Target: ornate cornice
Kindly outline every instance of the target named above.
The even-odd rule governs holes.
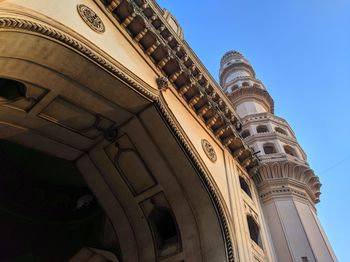
[[[269,183],[270,185],[277,184],[281,184],[281,181],[294,181],[296,186],[303,190],[307,193],[311,200],[313,204],[319,203],[320,191],[321,184],[318,177],[314,173],[312,169],[308,166],[300,163],[296,163],[291,161],[275,161],[273,162],[267,162],[260,164],[258,172],[253,175],[252,177],[259,189],[264,183]],[[280,189],[282,193],[284,189]]]
[[[86,46],[80,42],[65,34],[57,30],[45,25],[35,22],[27,20],[9,17],[0,17],[0,30],[3,29],[9,30],[10,29],[28,31],[40,34],[63,43],[68,46],[81,53],[102,67],[115,75],[123,80],[133,88],[142,94],[146,97],[152,100],[156,100],[159,94],[151,91],[144,87],[128,76],[126,74],[111,63],[94,52]]]
[[[253,82],[262,87],[259,89],[266,90],[265,86],[264,85],[261,81],[261,80],[247,76],[238,76],[236,77],[226,84],[224,86],[223,84],[221,85],[225,87],[226,90],[229,87],[227,86],[231,86],[233,87],[236,82],[239,82],[244,81],[244,80]]]
[[[106,8],[104,11],[113,15],[113,19],[123,28],[140,47],[160,71],[169,81],[169,86],[176,89],[179,95],[186,101],[188,105],[205,124],[207,127],[229,151],[233,154],[239,149],[244,151],[237,159],[244,168],[251,169],[257,164],[257,160],[239,135],[239,131],[241,127],[240,121],[229,102],[222,92],[220,87],[214,84],[207,72],[198,65],[198,62],[183,40],[177,35],[165,21],[160,10],[157,9],[152,1],[142,0],[100,0]]]
[[[254,133],[249,136],[245,138],[245,142],[250,145],[255,142],[258,141],[265,141],[270,140],[277,139],[285,143],[290,144],[297,147],[301,149],[301,148],[298,142],[295,137],[284,135],[274,131],[272,132],[258,133]],[[248,129],[243,129],[246,130]]]
[[[293,131],[286,120],[273,114],[266,112],[261,113],[251,114],[246,116],[241,119],[243,125],[249,124],[255,122],[268,121],[270,120],[283,125],[285,127],[289,129],[289,131]]]

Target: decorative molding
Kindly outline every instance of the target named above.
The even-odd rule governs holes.
[[[215,151],[213,147],[206,139],[202,139],[201,141],[202,147],[205,153],[210,160],[214,163],[216,162],[217,158],[216,152]]]
[[[293,131],[292,130],[287,121],[284,119],[273,114],[265,112],[261,113],[259,113],[248,115],[244,117],[241,119],[244,126],[247,123],[252,123],[256,122],[259,123],[262,121],[264,121],[271,120],[275,122],[283,125],[283,127],[288,128],[289,131]]]
[[[278,188],[276,187],[272,188],[274,189],[269,188],[269,190],[264,190],[264,191],[260,193],[260,197],[264,202],[272,197],[284,197],[289,194],[298,197],[305,199],[307,199],[307,194],[300,190],[296,190],[288,186],[282,186]]]
[[[80,42],[70,36],[48,26],[35,22],[23,19],[8,17],[0,17],[0,29],[13,29],[27,31],[35,33],[41,34],[52,39],[54,39],[64,44],[81,53],[105,69],[124,81],[133,88],[149,99],[154,101],[157,100],[158,93],[152,92],[148,89],[139,84],[134,80],[128,76],[122,71],[115,66]]]
[[[158,77],[156,80],[157,85],[160,90],[163,91],[164,91],[169,88],[169,81],[167,77]]]
[[[234,83],[241,81],[245,81],[243,80],[254,82],[254,84],[259,85],[261,89],[266,90],[265,86],[264,85],[261,80],[247,76],[238,76],[228,82],[226,85],[226,86],[230,85],[234,85]]]
[[[92,9],[85,5],[81,4],[80,4],[78,5],[77,6],[77,10],[80,16],[89,27],[93,30],[98,33],[101,33],[105,32],[105,26],[102,21],[101,19]]]
[[[321,184],[319,180],[319,177],[315,175],[313,171],[309,166],[289,161],[281,161],[277,162],[276,161],[272,162],[267,162],[260,164],[259,171],[254,175],[252,177],[258,187],[260,187],[265,183],[273,185],[279,185],[282,180],[289,181],[295,181],[296,186],[303,190],[305,190],[314,204],[319,202]]]

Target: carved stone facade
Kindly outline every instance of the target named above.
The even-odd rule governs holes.
[[[297,251],[292,258],[282,255],[293,248],[293,242],[287,247],[276,245],[276,234],[282,234],[272,220],[277,217],[271,204],[281,200],[287,200],[294,205],[293,214],[309,217],[299,223],[310,223],[310,215],[316,218],[314,205],[319,199],[320,183],[306,162],[306,156],[286,121],[273,115],[274,107],[273,101],[262,83],[256,79],[254,69],[240,52],[230,52],[224,55],[221,64],[221,82],[224,93],[185,42],[181,26],[168,10],[163,10],[152,0],[73,0],[51,1],[5,0],[0,2],[0,164],[1,172],[0,224],[5,226],[0,241],[7,244],[0,256],[0,260],[28,259],[51,261],[298,261],[304,256],[310,261],[320,261],[320,255],[327,255],[322,242],[314,243],[315,222],[301,237],[310,239],[304,253]],[[265,146],[262,142],[268,141],[266,148],[271,154],[255,154]],[[288,208],[278,203],[280,210]]]

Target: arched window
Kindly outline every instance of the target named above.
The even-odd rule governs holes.
[[[259,227],[256,222],[252,216],[248,215],[247,218],[248,225],[250,236],[251,239],[258,245],[262,248],[263,248],[260,232]]]
[[[175,220],[172,214],[169,209],[162,207],[154,207],[152,211],[149,216],[150,225],[155,236],[155,239],[157,244],[157,248],[160,253],[166,252],[166,250],[171,249],[177,249],[178,244],[180,239],[179,239],[177,227]]]
[[[265,154],[272,154],[277,153],[275,146],[273,143],[267,143],[263,145],[263,147]]]
[[[0,79],[0,100],[2,98],[6,100],[13,100],[17,99],[21,97],[25,97],[26,88],[24,84],[20,82],[12,80],[1,78]]]
[[[239,179],[240,184],[241,188],[250,198],[252,197],[250,189],[248,184],[244,178],[240,176]]]
[[[256,128],[258,134],[259,133],[265,133],[269,131],[267,126],[265,125],[260,125]]]
[[[286,154],[296,157],[297,155],[295,149],[288,145],[284,145],[284,150]]]
[[[287,135],[287,132],[283,129],[279,127],[276,127],[275,130],[276,132],[284,135]]]
[[[250,136],[250,131],[248,130],[244,130],[241,134],[242,138],[245,138]]]

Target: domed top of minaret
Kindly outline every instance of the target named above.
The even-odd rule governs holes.
[[[233,104],[239,116],[243,117],[247,115],[265,112],[273,113],[274,109],[274,105],[273,101],[262,82],[255,77],[255,72],[249,61],[239,52],[231,50],[225,53],[221,59],[220,68],[220,83],[223,90],[228,96]]]
[[[237,78],[244,77],[248,77],[254,79],[255,79],[255,72],[253,68],[249,62],[241,53],[237,51],[232,50],[230,51],[226,52],[221,59],[220,66],[220,83],[223,88],[228,82],[230,82]]]
[[[242,54],[240,52],[233,50],[229,50],[231,51],[226,52],[221,59],[221,66],[226,62],[232,58],[239,59],[244,58]]]

